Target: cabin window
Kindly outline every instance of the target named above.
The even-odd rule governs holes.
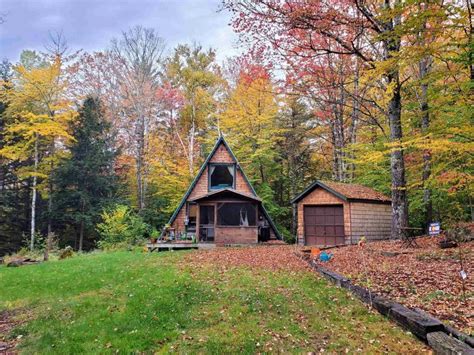
[[[235,164],[209,164],[209,188],[213,190],[221,189],[226,188],[235,188]]]
[[[249,203],[219,203],[217,209],[217,224],[223,226],[256,226],[256,208],[255,204]]]
[[[194,232],[196,231],[197,205],[194,203],[189,203],[188,206],[188,211],[187,222],[188,232]]]

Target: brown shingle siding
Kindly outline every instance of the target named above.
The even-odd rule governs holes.
[[[228,244],[254,244],[258,243],[258,227],[221,227],[217,226],[216,229],[215,241],[216,245],[221,246]]]
[[[391,206],[388,198],[371,189],[359,185],[335,183],[330,183],[315,184],[297,199],[297,238],[300,245],[305,244],[305,229],[304,210],[305,206],[332,205],[338,204],[343,206],[344,228],[345,240],[346,244],[357,243],[360,238],[364,236],[369,240],[375,240],[386,239],[390,237],[391,221]]]
[[[377,240],[390,238],[391,224],[391,206],[387,204],[378,204],[370,203],[350,202],[351,214],[351,227],[352,231],[351,234],[353,243],[355,243],[363,236],[365,236],[367,240]]]
[[[235,234],[235,244],[256,243],[257,241],[257,233],[255,228],[242,229],[238,228],[224,228],[222,232],[218,232],[216,227],[216,243],[221,244],[232,244],[230,238]],[[185,201],[187,202],[197,197],[203,196],[209,193],[208,168],[206,165],[200,178],[195,182],[194,187]],[[209,161],[211,163],[237,163],[222,142],[217,148]],[[238,165],[236,171],[236,179],[235,190],[240,193],[245,195],[254,196],[254,193],[250,185],[245,178],[242,171]],[[171,226],[174,228],[177,233],[184,233],[185,231],[186,203],[184,203],[178,212]],[[270,235],[275,236],[275,232],[272,230]],[[220,242],[217,238],[223,238]]]

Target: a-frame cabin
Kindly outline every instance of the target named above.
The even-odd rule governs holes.
[[[194,235],[199,243],[214,243],[219,246],[253,244],[281,238],[278,231],[241,167],[232,151],[222,135],[220,136],[169,221],[170,228],[177,237]]]

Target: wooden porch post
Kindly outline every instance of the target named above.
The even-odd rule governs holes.
[[[257,203],[255,203],[256,208],[256,226],[257,224],[256,233],[256,244],[260,243],[259,242],[259,217],[259,212],[258,214],[259,208],[259,204]]]
[[[198,203],[196,203],[196,242],[199,242],[200,240],[200,235],[199,237],[200,229],[200,204]]]

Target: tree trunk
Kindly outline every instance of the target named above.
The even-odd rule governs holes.
[[[53,183],[52,176],[54,169],[54,159],[51,159],[50,166],[50,170],[48,182],[48,213],[47,238],[44,253],[44,261],[49,261],[49,252],[51,248],[53,235],[52,226],[52,217],[53,195]],[[55,142],[53,137],[50,148],[50,156],[53,157],[55,150]]]
[[[82,252],[83,248],[84,230],[84,221],[85,220],[81,219],[80,226],[79,240],[78,251],[81,252]]]
[[[297,206],[296,204],[292,204],[292,217],[291,232],[292,236],[296,237],[295,238],[295,244],[298,244],[297,225]]]
[[[144,128],[145,130],[144,123],[144,118],[141,114],[138,124],[137,130],[138,142],[136,162],[136,166],[137,196],[137,202],[139,211],[143,210],[145,206],[144,202],[143,189],[143,169],[144,147],[144,143],[145,135]]]
[[[428,90],[428,85],[425,81],[430,67],[431,57],[425,57],[420,61],[419,66],[421,85],[421,92],[420,103],[422,116],[421,123],[421,128],[422,134],[426,135],[428,132],[430,124],[430,118],[427,92]],[[423,169],[422,173],[423,191],[423,201],[425,217],[425,227],[428,228],[427,226],[432,222],[432,216],[433,212],[431,188],[429,186],[429,179],[431,175],[431,152],[428,148],[423,151]]]
[[[353,86],[353,92],[351,122],[349,129],[349,140],[351,144],[350,152],[348,155],[349,159],[354,159],[353,146],[357,140],[357,131],[359,119],[359,102],[358,98],[359,84],[359,73],[358,62],[356,59],[356,67]],[[350,162],[348,166],[348,181],[351,182],[355,179],[355,166],[354,162]]]
[[[331,142],[333,149],[332,170],[332,176],[333,180],[338,181],[338,158],[336,136],[335,120],[330,122],[331,136]]]
[[[35,134],[34,155],[34,168],[33,185],[32,189],[31,212],[31,229],[30,250],[32,251],[34,250],[35,236],[35,221],[36,210],[37,188],[37,178],[36,174],[37,174],[39,156],[38,149],[38,138],[39,140],[38,134]]]
[[[346,155],[345,148],[346,148],[344,120],[345,95],[345,90],[344,83],[342,80],[339,83],[338,116],[339,152],[340,155],[339,160],[340,163],[339,168],[340,171],[339,176],[339,181],[344,182],[346,181],[346,169],[347,171],[346,162]],[[340,74],[341,78],[343,76],[342,67],[341,65],[341,70]]]
[[[80,225],[79,242],[78,251],[81,252],[82,252],[83,248],[84,232],[84,217],[85,207],[85,203],[84,199],[81,199],[81,220]]]
[[[289,188],[290,200],[296,196],[298,183],[301,178],[296,170],[297,169],[296,158],[293,152],[289,150],[288,161],[288,166]],[[297,231],[297,215],[296,204],[292,204],[292,210],[291,231],[291,235],[295,237],[295,244],[299,243],[298,242]],[[292,126],[293,130],[295,127],[293,124]]]
[[[264,169],[263,164],[260,158],[259,161],[259,168],[261,179],[262,184],[264,184],[266,182],[265,177]]]
[[[51,249],[53,237],[53,233],[52,232],[48,232],[47,237],[46,244],[44,252],[44,261],[48,261],[49,259],[49,253]]]
[[[53,195],[53,183],[52,176],[54,169],[54,159],[52,159],[51,159],[50,166],[50,170],[48,182],[48,188],[49,192],[48,197],[48,225],[47,229],[48,235],[52,233],[52,217]],[[50,148],[50,154],[51,158],[53,158],[54,156],[55,150],[55,146],[54,137]]]
[[[333,179],[337,181],[344,181],[345,176],[344,157],[344,131],[342,113],[337,107],[337,105],[334,105],[335,114],[334,120],[331,124],[332,135],[333,153]]]
[[[468,15],[469,24],[468,45],[468,63],[470,75],[471,82],[474,82],[474,69],[473,58],[472,43],[474,34],[473,17],[473,9],[472,0],[466,0],[466,7]],[[471,84],[471,92],[474,91],[474,88]]]
[[[189,141],[189,170],[190,176],[194,176],[194,156],[195,134],[196,129],[195,124],[195,104],[194,93],[192,94],[191,103],[191,110],[192,108],[191,116],[192,114],[191,121],[192,119]]]
[[[391,238],[396,239],[404,236],[405,229],[408,225],[408,202],[407,198],[404,156],[402,144],[402,140],[403,136],[402,132],[401,113],[402,102],[401,101],[401,85],[399,75],[399,69],[397,65],[393,65],[386,75],[388,87],[393,87],[388,104],[388,118],[390,129],[390,140],[393,145],[390,154],[392,190],[392,215]],[[385,58],[387,60],[400,51],[401,41],[400,37],[396,33],[396,26],[400,24],[401,20],[400,15],[397,15],[384,24],[386,34],[388,35],[388,39],[384,40]],[[390,0],[385,0],[384,6],[388,11],[391,5]],[[398,6],[399,0],[393,6]]]
[[[392,194],[392,218],[391,239],[401,238],[404,232],[404,228],[408,226],[408,209],[406,185],[404,156],[403,149],[401,145],[402,134],[401,113],[401,89],[398,80],[398,71],[395,75],[391,75],[390,82],[396,82],[396,84],[388,105],[388,116],[390,128],[390,137],[392,144],[396,144],[391,148],[391,160]]]
[[[188,160],[189,166],[189,172],[190,176],[194,176],[194,148],[195,140],[194,142],[195,136],[195,123],[193,119],[190,134],[188,152],[189,150],[189,162]]]

